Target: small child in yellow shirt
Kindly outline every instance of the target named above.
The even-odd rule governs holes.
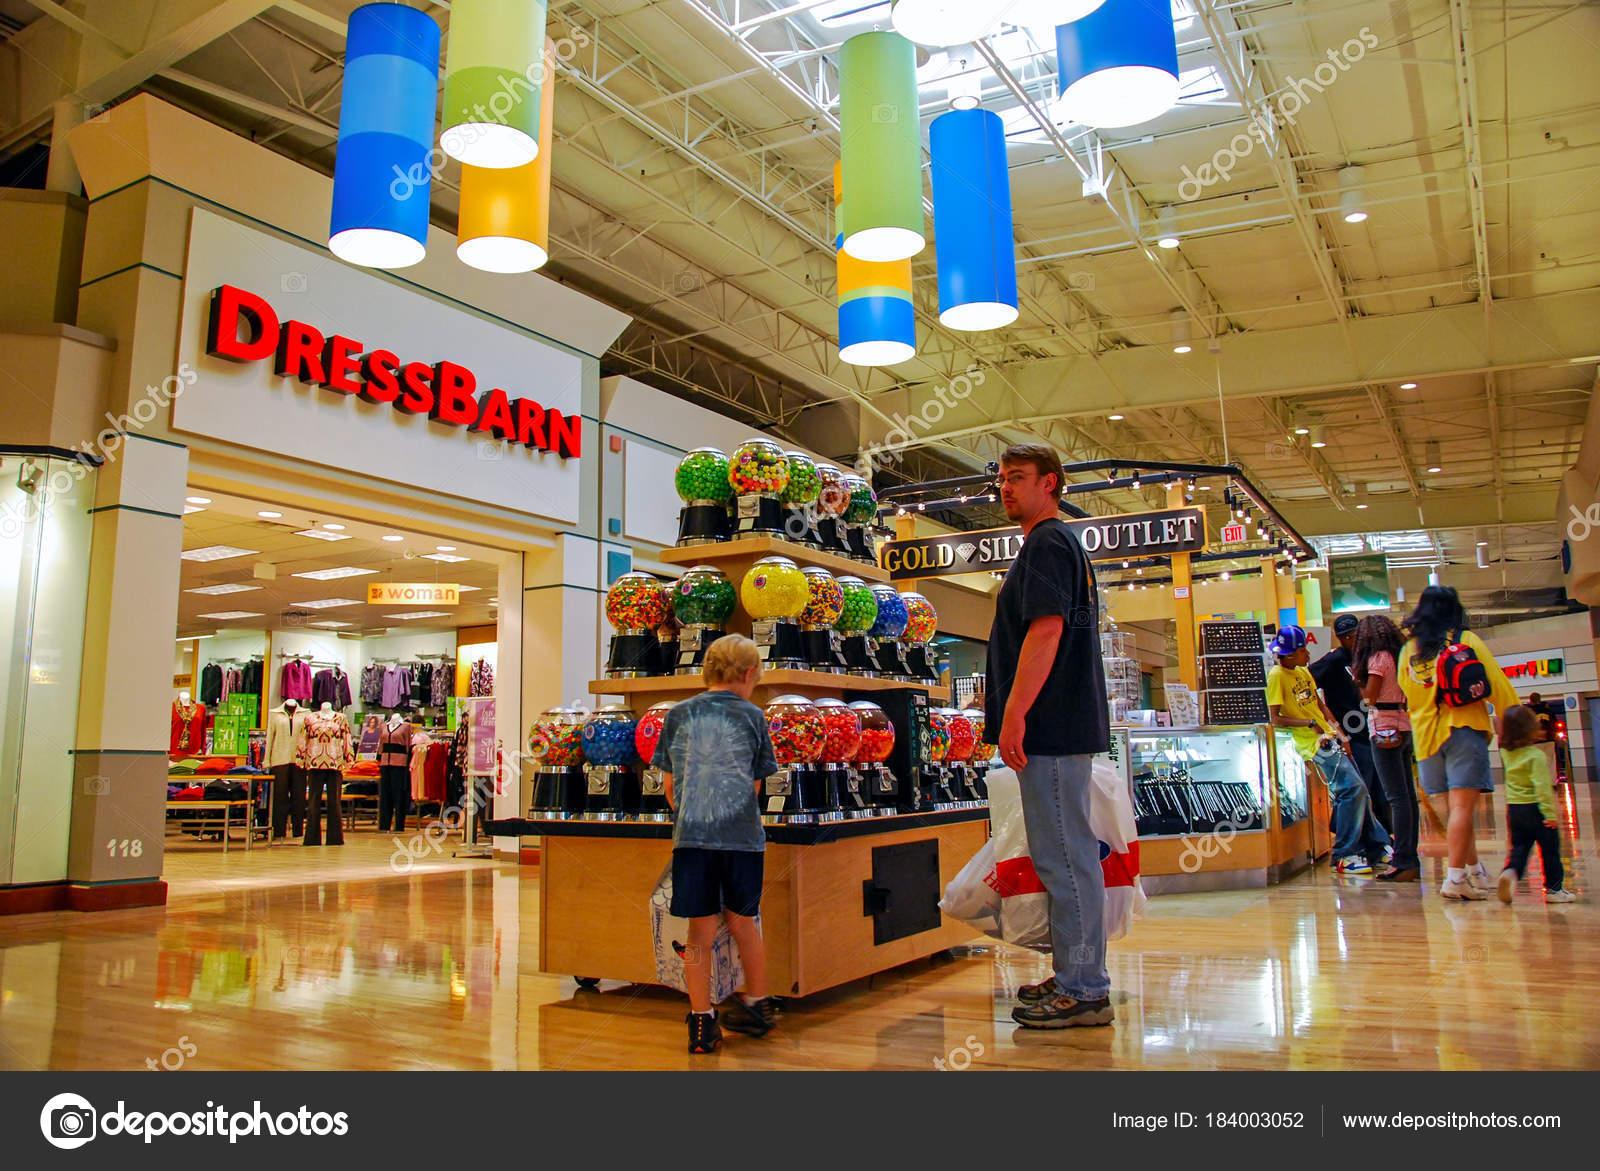
[[[1555,799],[1547,759],[1539,746],[1540,734],[1539,720],[1531,708],[1519,704],[1510,707],[1504,714],[1500,753],[1504,768],[1510,852],[1498,879],[1497,894],[1501,902],[1511,904],[1516,883],[1522,878],[1533,846],[1538,845],[1544,872],[1546,903],[1575,902],[1575,896],[1564,888],[1564,872],[1560,854],[1560,838],[1557,828]]]

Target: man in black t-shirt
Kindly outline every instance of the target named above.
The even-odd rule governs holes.
[[[1008,518],[1021,525],[1027,538],[999,593],[988,647],[986,721],[996,737],[1002,760],[1017,772],[1030,855],[1048,899],[1054,976],[1018,990],[1021,1003],[1011,1016],[1027,1028],[1056,1028],[1110,1024],[1113,1018],[1105,960],[1104,883],[1097,838],[1089,826],[1092,757],[1109,749],[1108,710],[1098,634],[1098,600],[1092,569],[1077,538],[1058,516],[1064,476],[1058,456],[1048,446],[1027,444],[1010,447],[1000,461],[999,493]]]
[[[1377,772],[1371,749],[1368,716],[1353,677],[1352,668],[1359,622],[1353,615],[1344,614],[1335,619],[1332,629],[1338,645],[1309,668],[1329,708],[1350,740],[1351,755],[1368,791],[1370,812],[1388,833],[1392,824],[1390,808]]]

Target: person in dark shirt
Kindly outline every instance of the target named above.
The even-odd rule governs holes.
[[[1075,535],[1058,517],[1064,474],[1057,454],[1046,445],[1011,446],[1001,458],[998,488],[1008,518],[1022,526],[1026,539],[999,592],[988,648],[986,718],[988,735],[996,738],[1002,760],[1017,772],[1030,855],[1048,897],[1054,976],[1020,989],[1013,1019],[1027,1028],[1056,1028],[1112,1024],[1114,1014],[1109,998],[1104,917],[1104,881],[1097,838],[1089,825],[1092,757],[1109,749],[1109,721],[1098,635],[1098,598],[1091,566]]]
[[[1359,620],[1346,613],[1334,619],[1333,630],[1338,645],[1309,667],[1328,707],[1349,738],[1351,753],[1369,795],[1369,806],[1372,814],[1387,833],[1392,833],[1392,814],[1378,774],[1371,748],[1368,717],[1352,673]]]
[[[689,1053],[714,1053],[723,1037],[711,1004],[710,957],[720,921],[725,918],[739,951],[746,978],[745,992],[734,998],[720,1023],[747,1035],[763,1036],[775,1026],[775,1010],[767,997],[765,953],[758,923],[766,840],[757,795],[762,782],[778,768],[765,714],[749,700],[763,672],[758,649],[749,639],[730,634],[711,643],[704,660],[705,691],[675,705],[667,714],[651,763],[665,774],[665,793],[674,810],[671,914],[690,921],[684,974],[692,1011],[688,1015]]]

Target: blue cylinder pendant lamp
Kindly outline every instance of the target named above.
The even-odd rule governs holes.
[[[372,3],[353,10],[349,20],[328,247],[336,256],[352,264],[389,269],[409,266],[424,259],[429,223],[431,184],[429,157],[432,149],[441,37],[439,25],[423,11],[399,3]]]
[[[1056,29],[1060,97],[1056,113],[1064,120],[1098,128],[1116,128],[1136,125],[1161,115],[1177,101],[1179,90],[1176,36],[1169,0],[1106,0],[1099,8],[1078,20],[1060,26]]]
[[[940,322],[953,329],[972,332],[1009,326],[1019,315],[1011,198],[1004,126],[1001,117],[990,110],[954,110],[933,120],[930,131]]]

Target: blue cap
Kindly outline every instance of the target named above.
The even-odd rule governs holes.
[[[1273,654],[1283,656],[1291,654],[1307,645],[1307,635],[1302,627],[1294,625],[1280,627],[1269,646]]]

